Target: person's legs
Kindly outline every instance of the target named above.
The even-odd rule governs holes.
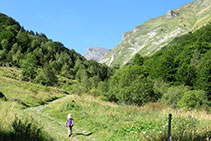
[[[72,127],[68,127],[68,136],[70,137],[72,134]]]

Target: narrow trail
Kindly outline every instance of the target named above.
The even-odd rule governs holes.
[[[65,122],[61,122],[56,119],[52,117],[47,114],[42,113],[41,110],[48,105],[53,104],[57,101],[62,100],[69,97],[71,95],[66,95],[68,96],[63,97],[47,103],[46,104],[34,107],[32,107],[25,109],[25,111],[40,119],[41,123],[42,124],[44,129],[54,140],[63,141],[63,140],[66,141],[70,140],[74,141],[78,141],[81,139],[77,139],[74,135],[74,132],[79,132],[80,134],[84,134],[87,132],[80,128],[81,129],[79,129],[74,126],[73,131],[73,135],[72,137],[68,137],[67,129],[65,127]],[[87,135],[85,140],[97,141],[97,139],[93,138],[90,134],[88,137]]]

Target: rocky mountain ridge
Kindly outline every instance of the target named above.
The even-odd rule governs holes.
[[[134,30],[127,32],[123,35],[122,40],[119,45],[118,45],[101,60],[100,63],[105,63],[109,66],[119,65],[121,66],[127,63],[137,52],[143,56],[151,55],[169,43],[174,38],[195,30],[203,26],[207,23],[211,21],[211,0],[195,0],[195,1],[184,5],[176,10],[170,10],[164,15],[157,18],[154,18],[147,21],[145,23],[134,28]]]
[[[107,54],[110,50],[105,48],[95,47],[92,47],[88,48],[84,56],[87,60],[94,60],[98,62],[106,55],[107,55]]]

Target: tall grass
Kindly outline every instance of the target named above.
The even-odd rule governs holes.
[[[37,106],[53,100],[57,98],[62,97],[65,95],[62,91],[56,88],[50,87],[42,86],[38,84],[33,84],[28,82],[20,81],[12,79],[5,77],[1,77],[0,75],[0,91],[6,96],[8,100],[16,98],[22,100],[22,102],[29,106]]]
[[[21,105],[14,102],[6,102],[0,101],[1,108],[0,111],[0,140],[14,141],[45,141],[52,140],[52,138],[45,132],[43,130],[38,121],[36,120],[32,117],[28,117],[26,113],[23,113],[22,109],[21,111],[22,106]]]
[[[42,112],[44,112],[57,119],[61,121],[65,121],[68,113],[72,113],[74,117],[75,122],[75,126],[72,128],[81,128],[86,129],[87,133],[93,132],[92,136],[101,140],[163,140],[167,140],[168,124],[168,117],[169,113],[173,113],[172,128],[172,140],[180,140],[185,141],[192,140],[197,141],[204,140],[209,137],[211,137],[211,115],[204,112],[194,111],[179,111],[177,115],[174,110],[163,105],[159,103],[149,103],[142,107],[123,105],[117,105],[113,103],[105,102],[87,95],[81,96],[72,96],[62,100],[56,101],[56,102],[45,107]],[[83,110],[85,109],[85,115]]]

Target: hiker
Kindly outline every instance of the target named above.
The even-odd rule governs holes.
[[[73,121],[72,114],[68,114],[66,122],[66,126],[68,129],[68,136],[69,138],[72,134]]]

